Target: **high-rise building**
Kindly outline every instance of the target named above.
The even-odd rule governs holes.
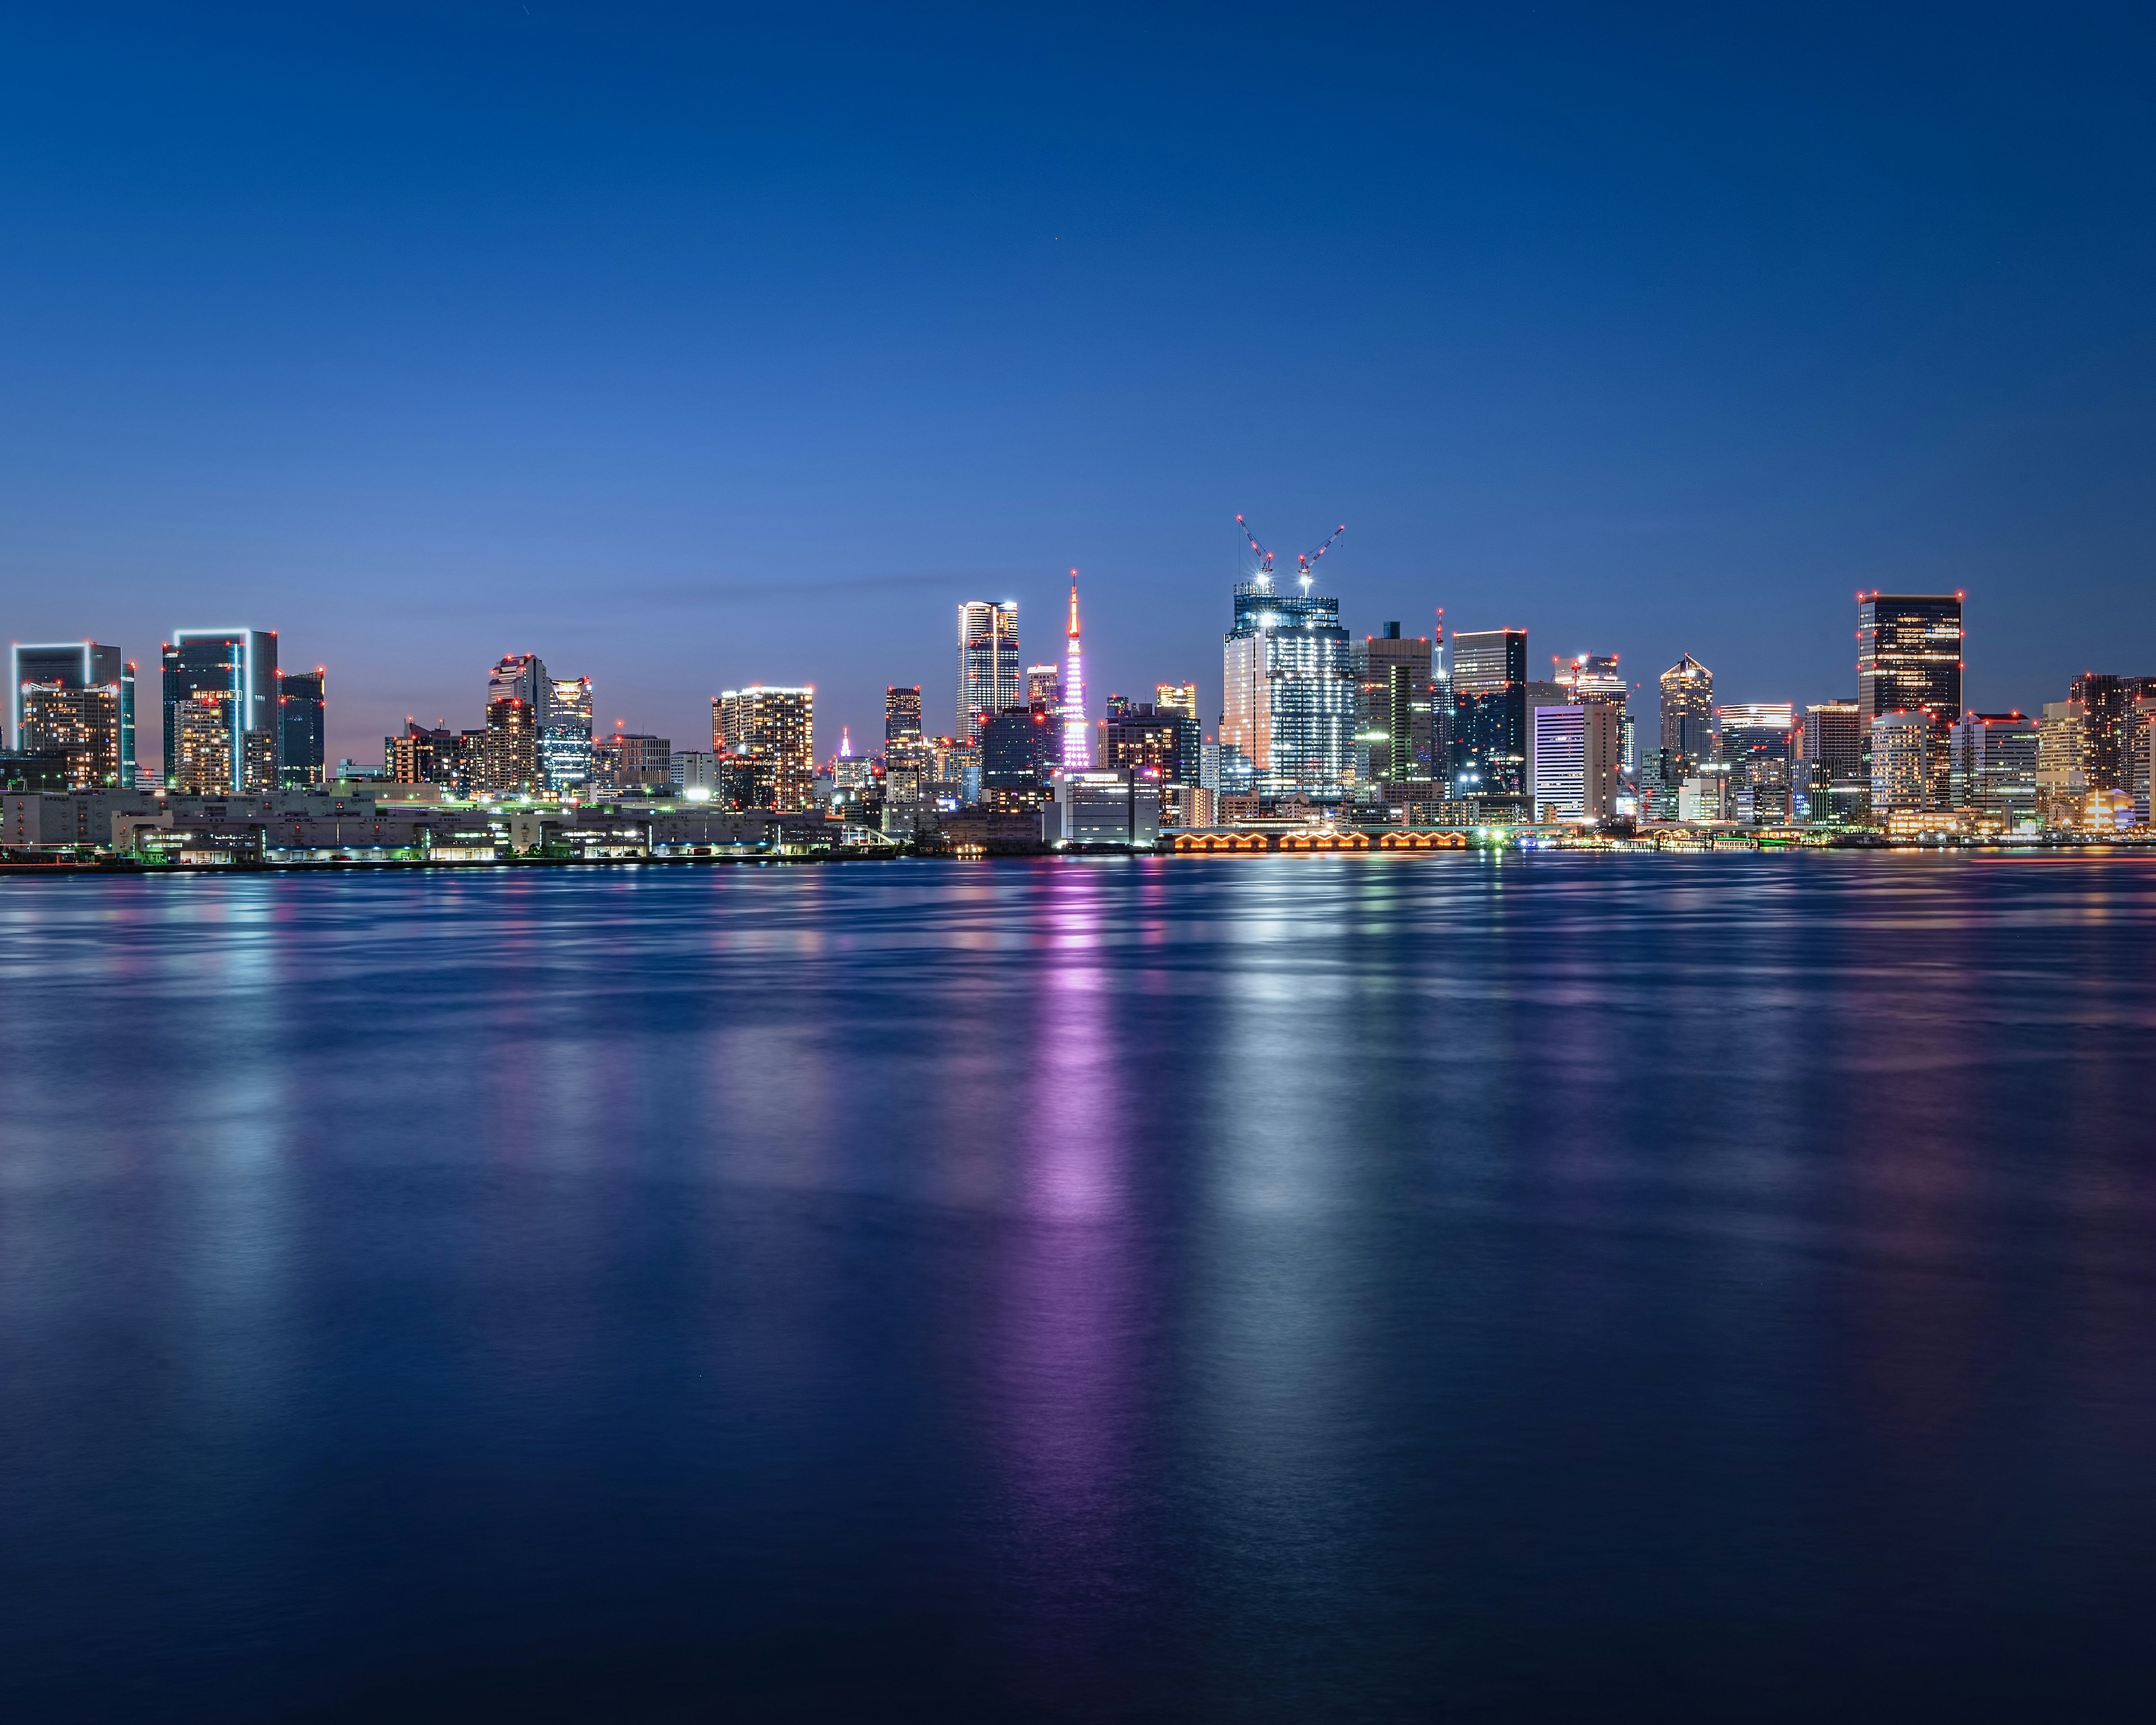
[[[2068,827],[2078,825],[2088,788],[2086,773],[2086,727],[2081,703],[2071,700],[2044,704],[2039,724],[2039,754],[2037,776],[2037,817],[2046,826]]]
[[[1620,722],[1620,710],[1609,702],[1566,702],[1561,705],[1540,705],[1532,711],[1535,818],[1537,821],[1592,824],[1607,821],[1614,815],[1618,778],[1615,769]]]
[[[1963,595],[1890,595],[1876,593],[1859,598],[1858,707],[1866,726],[1884,714],[1922,711],[1938,725],[1950,725],[1961,716],[1964,639]]]
[[[1195,682],[1188,681],[1179,684],[1156,684],[1153,706],[1158,712],[1178,712],[1186,716],[1194,723],[1199,722],[1198,689]]]
[[[505,655],[489,671],[486,704],[504,699],[521,700],[531,709],[542,726],[547,721],[551,682],[542,661],[533,653]]]
[[[1224,787],[1270,798],[1301,795],[1322,802],[1340,799],[1353,768],[1356,690],[1349,639],[1338,621],[1338,599],[1310,593],[1307,574],[1300,595],[1277,592],[1267,567],[1234,588],[1234,625],[1224,638],[1223,711],[1219,733]]]
[[[1105,723],[1099,766],[1103,769],[1149,775],[1162,784],[1196,784],[1200,770],[1200,731],[1196,721],[1180,710],[1163,710],[1154,704],[1135,704]]]
[[[167,774],[167,789],[193,795],[227,794],[239,788],[240,766],[234,752],[243,733],[236,732],[233,711],[238,699],[228,691],[203,689],[183,698],[167,722],[175,737],[174,752]]]
[[[742,804],[798,810],[810,808],[814,798],[814,686],[758,685],[725,692],[713,701],[713,751],[742,760],[767,762],[768,775],[752,773],[744,782],[754,784],[758,795],[767,777],[771,803]]]
[[[459,733],[449,727],[430,728],[408,720],[407,731],[401,735],[384,737],[384,772],[388,780],[403,784],[434,784],[461,791]]]
[[[1527,632],[1522,628],[1453,634],[1450,646],[1455,716],[1454,782],[1457,795],[1530,799],[1532,736],[1527,670]]]
[[[485,737],[479,788],[499,796],[534,795],[545,790],[540,757],[538,716],[533,706],[519,696],[504,696],[488,701],[485,710]]]
[[[895,686],[886,687],[884,733],[886,743],[918,746],[924,742],[920,685]]]
[[[2082,722],[2082,768],[2087,791],[2130,791],[2133,788],[2135,758],[2143,751],[2144,714],[2138,707],[2143,699],[2156,696],[2156,678],[2087,673],[2073,680],[2068,698],[2080,706]]]
[[[958,673],[956,718],[960,737],[974,737],[986,717],[1021,703],[1017,604],[974,600],[959,605]]]
[[[11,649],[11,737],[14,748],[25,754],[59,757],[59,781],[68,789],[132,788],[135,780],[135,665],[122,660],[119,649],[90,641],[64,644],[18,644]]]
[[[178,630],[162,650],[164,758],[168,783],[182,754],[181,729],[183,715],[195,734],[189,765],[182,769],[193,783],[223,791],[275,790],[279,731],[276,706],[278,639],[275,632],[244,629]],[[214,705],[229,733],[223,747],[212,750],[202,732],[210,721],[207,709],[194,698],[204,693],[217,696]],[[202,776],[212,759],[223,761],[228,782],[210,788]],[[267,781],[249,783],[250,773],[259,781],[267,757]]]
[[[1555,661],[1554,681],[1568,691],[1569,698],[1574,704],[1608,706],[1617,714],[1614,760],[1609,764],[1611,773],[1629,776],[1636,771],[1636,747],[1633,721],[1629,707],[1629,688],[1619,666],[1620,655],[1580,655],[1568,661]]]
[[[593,777],[593,690],[591,678],[549,679],[540,744],[542,773],[549,792],[557,795],[572,794],[590,784]]]
[[[1660,747],[1676,756],[1681,778],[1689,776],[1691,768],[1713,757],[1713,673],[1687,654],[1660,676]]]
[[[1732,818],[1751,824],[1781,823],[1791,819],[1792,734],[1796,724],[1792,703],[1748,703],[1716,709],[1720,758],[1729,768],[1729,788],[1736,804]]]
[[[1969,811],[2010,829],[2036,824],[2040,737],[2038,723],[2017,711],[1999,714],[1968,713],[1952,727],[1949,776],[1949,807]]]
[[[1024,673],[1023,703],[1028,706],[1040,706],[1053,712],[1059,711],[1061,705],[1062,674],[1060,666],[1053,664],[1028,665]]]
[[[1067,772],[1089,770],[1093,762],[1086,711],[1077,587],[1078,571],[1071,570],[1065,655],[1063,668],[1060,712],[1062,738],[1061,768]]]
[[[1815,822],[1861,823],[1869,815],[1870,796],[1858,709],[1855,701],[1835,700],[1809,705],[1797,732],[1797,762],[1793,773],[1793,797],[1802,797],[1804,817]]]
[[[1928,712],[1890,711],[1872,720],[1870,734],[1872,814],[1880,822],[1896,813],[1928,810],[1938,807],[1934,793],[1934,758],[1938,751],[1934,725]]]
[[[279,673],[277,689],[280,764],[278,776],[284,788],[300,788],[324,783],[326,771],[326,669],[319,666],[311,672]]]
[[[1430,780],[1435,776],[1432,648],[1427,637],[1404,637],[1400,623],[1389,620],[1378,635],[1367,637],[1353,649],[1358,688],[1357,739],[1358,780],[1366,785]]]
[[[672,772],[674,754],[670,738],[619,730],[593,738],[593,788],[603,794],[630,797],[659,797],[669,794],[673,788]]]
[[[1010,708],[989,718],[982,728],[979,744],[981,793],[993,801],[1041,801],[1060,759],[1063,740],[1058,716],[1045,704]]]

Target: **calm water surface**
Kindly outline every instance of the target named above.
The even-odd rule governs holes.
[[[1742,855],[1683,859],[1297,858],[0,882],[0,1713],[30,1719],[946,1717],[1224,1719],[2156,1717],[2156,860]]]

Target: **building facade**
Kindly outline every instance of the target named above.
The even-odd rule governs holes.
[[[1338,601],[1334,598],[1276,592],[1270,575],[1261,573],[1234,588],[1234,624],[1224,638],[1222,716],[1219,738],[1223,786],[1273,798],[1296,794],[1329,803],[1342,798],[1353,771],[1356,688],[1348,636],[1338,622]]]
[[[219,788],[239,792],[275,789],[279,733],[276,709],[278,639],[275,632],[246,629],[190,629],[177,631],[162,649],[164,759],[168,783],[183,754],[182,731],[184,721],[194,739],[183,772],[199,776],[212,759],[223,760],[229,782]],[[211,721],[207,706],[197,697],[210,694],[228,732],[223,742],[213,748],[203,730]],[[249,783],[249,773],[263,782]]]
[[[958,609],[958,675],[956,708],[957,732],[961,738],[975,737],[987,717],[1021,703],[1017,603],[976,601],[962,603]]]
[[[1454,705],[1454,787],[1457,797],[1526,798],[1531,794],[1532,734],[1528,714],[1527,633],[1523,628],[1453,633],[1450,642],[1451,679]]]
[[[2010,830],[2036,826],[2041,740],[2039,723],[2016,711],[2001,714],[1968,713],[1951,728],[1948,807],[1974,813],[1984,823]]]
[[[9,740],[23,753],[59,756],[62,761],[62,781],[68,788],[132,788],[136,781],[136,665],[124,660],[117,647],[86,641],[62,644],[18,644],[11,648],[11,702]]]
[[[724,692],[713,701],[713,752],[724,754],[740,762],[767,762],[770,802],[741,805],[787,810],[804,810],[814,804],[815,779],[814,691],[811,685],[755,685]],[[745,781],[757,783],[760,795],[764,776],[751,772]]]
[[[540,731],[541,772],[549,791],[557,795],[572,795],[591,783],[593,775],[593,690],[589,677],[548,680],[545,717]]]
[[[1437,776],[1440,763],[1436,761],[1432,644],[1427,637],[1404,637],[1400,622],[1385,622],[1380,633],[1355,644],[1354,666],[1358,687],[1356,775],[1361,785],[1430,781]]]
[[[300,788],[322,783],[326,777],[326,669],[318,665],[313,671],[278,674],[279,775],[281,788]]]

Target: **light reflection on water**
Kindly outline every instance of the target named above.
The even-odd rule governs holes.
[[[681,1695],[859,1717],[901,1697],[1010,1717],[1518,1717],[1652,1693],[1669,1712],[1817,1714],[1947,1697],[1974,1717],[2104,1708],[2156,1676],[2143,1646],[2156,1538],[2156,1208],[2147,1055],[2156,1014],[2156,869],[2145,861],[1831,856],[1494,860],[1468,856],[0,882],[0,1703],[18,1717],[279,1717],[305,1706],[372,1717],[427,1695],[552,1717],[628,1716]]]

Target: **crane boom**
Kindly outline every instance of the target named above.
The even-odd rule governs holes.
[[[1274,562],[1274,556],[1256,540],[1243,516],[1239,513],[1235,517],[1239,528],[1252,550],[1260,557],[1261,572],[1270,573]]]
[[[1316,562],[1325,555],[1346,530],[1346,523],[1338,526],[1322,544],[1313,552],[1298,554],[1298,565],[1306,575],[1312,572]]]

